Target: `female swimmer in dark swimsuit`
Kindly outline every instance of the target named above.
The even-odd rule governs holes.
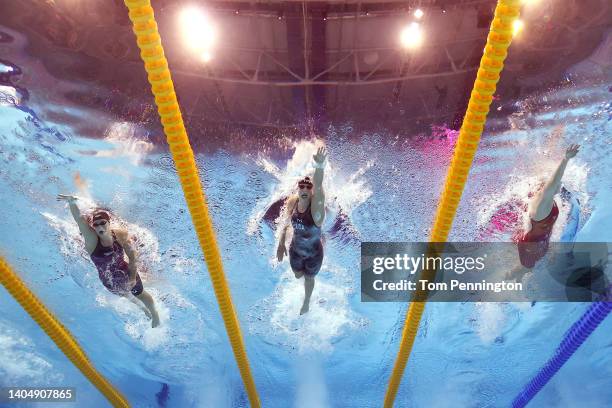
[[[304,277],[305,289],[305,298],[299,314],[308,313],[310,300],[314,287],[314,278],[321,268],[323,257],[323,246],[321,240],[321,227],[323,223],[325,214],[325,197],[322,186],[326,154],[324,147],[320,147],[315,155],[313,155],[315,171],[312,181],[310,177],[306,177],[298,182],[298,195],[290,197],[287,201],[281,222],[285,223],[281,231],[277,252],[277,258],[280,263],[287,252],[285,245],[286,231],[290,224],[293,228],[293,236],[289,249],[290,264],[296,278]]]
[[[99,278],[104,286],[111,292],[117,295],[125,296],[138,306],[142,308],[152,320],[152,327],[158,327],[159,319],[153,299],[149,293],[144,290],[140,277],[137,271],[136,250],[131,246],[127,231],[122,229],[110,229],[110,215],[105,211],[95,211],[90,225],[85,216],[81,214],[76,202],[77,198],[73,196],[60,194],[57,199],[68,201],[73,217],[79,226],[80,231],[84,238],[86,247],[91,259],[98,271]],[[129,262],[126,262],[124,254],[127,256]]]
[[[521,236],[518,243],[519,258],[521,266],[516,268],[508,274],[506,278],[511,279],[515,279],[520,282],[525,273],[535,266],[536,262],[543,258],[548,250],[549,242],[553,227],[560,211],[553,197],[559,192],[561,185],[561,181],[568,162],[571,158],[575,157],[579,150],[580,146],[576,144],[571,144],[566,151],[565,156],[558,166],[552,178],[534,195],[529,204],[529,212],[530,224],[527,230]],[[561,132],[563,128],[560,128],[556,131]]]

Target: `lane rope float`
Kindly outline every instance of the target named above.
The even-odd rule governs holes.
[[[524,408],[535,396],[552,378],[587,339],[605,318],[609,315],[612,310],[612,286],[608,286],[607,293],[603,300],[591,304],[582,316],[571,326],[553,355],[538,372],[524,387],[515,398],[512,404],[512,408]]]
[[[252,407],[259,407],[260,403],[255,384],[250,368],[242,335],[223,268],[221,256],[196,164],[195,159],[183,121],[158,29],[153,10],[149,0],[125,0],[143,62],[170,150],[199,243],[204,256],[224,323],[241,376]]]
[[[12,269],[4,258],[0,256],[0,282],[11,295],[51,339],[63,353],[104,396],[116,408],[128,408],[130,405],[123,395],[103,376],[97,371],[79,344],[70,332],[46,307],[26,285]]]
[[[473,161],[483,131],[487,116],[513,35],[513,24],[520,14],[521,0],[498,0],[484,51],[462,125],[437,209],[430,239],[430,243],[443,243],[447,240]],[[414,343],[425,306],[426,293],[416,293],[406,315],[400,346],[389,381],[384,401],[384,408],[392,407],[409,357]],[[436,271],[425,271],[424,275],[428,275],[431,281]],[[429,247],[430,252],[436,252],[435,244]]]

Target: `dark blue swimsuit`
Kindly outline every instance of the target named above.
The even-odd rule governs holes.
[[[127,287],[129,278],[128,265],[124,258],[124,250],[117,240],[114,232],[112,231],[113,241],[112,247],[107,247],[102,245],[99,238],[95,249],[90,256],[98,271],[99,277],[104,286],[113,293],[121,295],[130,291],[136,296],[140,295],[143,290],[142,282],[138,274],[136,276],[136,283],[132,289]]]
[[[321,228],[316,225],[312,217],[310,203],[305,212],[301,213],[298,210],[298,205],[296,204],[292,214],[291,220],[293,229],[293,236],[289,250],[290,263],[294,272],[300,272],[310,276],[315,276],[319,271],[321,267],[323,258],[323,246],[321,240]]]

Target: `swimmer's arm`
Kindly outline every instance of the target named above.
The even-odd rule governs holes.
[[[282,228],[281,233],[279,239],[279,245],[283,244],[284,245],[286,238],[286,233],[289,226],[287,223],[284,223],[284,225]]]
[[[315,223],[318,227],[322,226],[325,215],[325,195],[323,189],[323,184],[325,161],[327,157],[327,153],[325,147],[322,146],[318,148],[317,153],[313,156],[315,171],[313,177],[314,188],[311,207],[311,214]]]
[[[129,275],[130,279],[135,279],[137,270],[137,264],[138,254],[135,248],[131,244],[128,233],[125,229],[120,229],[115,231],[115,235],[117,239],[123,248],[127,256],[129,261],[128,265]]]
[[[291,217],[295,204],[297,200],[295,196],[293,196],[288,199],[280,222],[281,222],[282,227],[279,239],[279,246],[285,244],[287,230],[291,224]]]
[[[276,252],[276,255],[278,262],[282,262],[284,256],[287,255],[287,251],[285,242],[286,240],[286,231],[288,227],[289,226],[285,223],[284,227],[282,229],[279,239],[279,241]]]
[[[563,158],[552,177],[545,185],[543,190],[544,198],[552,200],[557,191],[559,187],[569,159],[567,158]]]
[[[97,236],[96,234],[89,225],[84,215],[82,215],[78,206],[76,202],[77,198],[73,196],[59,195],[57,199],[67,200],[69,204],[70,211],[79,228],[80,231],[84,238],[85,242],[88,252],[93,252],[97,243]]]
[[[567,148],[565,156],[561,161],[551,179],[547,182],[536,200],[537,203],[535,215],[536,219],[540,219],[544,218],[548,215],[553,204],[554,196],[559,190],[562,178],[569,160],[577,154],[580,146],[576,144],[572,144]]]
[[[284,256],[287,255],[287,252],[285,244],[286,238],[286,233],[288,228],[291,224],[291,218],[293,210],[298,200],[296,196],[292,196],[287,199],[283,214],[282,213],[279,223],[280,228],[281,226],[281,232],[279,238],[279,242],[277,248],[277,258],[278,262],[282,262]]]
[[[316,225],[320,227],[323,223],[325,216],[325,195],[322,184],[324,175],[324,168],[316,168],[313,176],[313,180],[314,188],[312,200],[313,200],[311,207],[311,214]]]

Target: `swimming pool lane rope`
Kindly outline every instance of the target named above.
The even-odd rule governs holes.
[[[514,399],[512,405],[513,408],[524,408],[535,396],[552,378],[599,325],[612,311],[612,286],[608,287],[606,296],[600,301],[591,304],[585,312],[571,327],[567,332],[553,355],[531,380],[524,387]]]
[[[64,327],[61,323],[29,289],[4,259],[0,255],[0,281],[9,293],[51,339],[63,353],[106,398],[115,407],[126,408],[130,406],[126,399],[108,380],[97,371],[81,347],[68,329]]]
[[[194,154],[190,145],[176,96],[167,61],[165,56],[153,11],[149,0],[125,0],[133,26],[133,29],[148,78],[162,124],[194,226],[209,272],[219,307],[238,367],[252,407],[259,407],[260,403],[250,368],[242,335],[224,272],[220,253],[204,193],[195,162]]]
[[[460,131],[451,163],[437,209],[430,240],[434,243],[446,241],[453,222],[484,127],[489,109],[512,38],[514,21],[519,17],[521,0],[498,0],[485,47],[467,109]],[[400,382],[414,343],[425,306],[426,295],[416,293],[407,312],[398,354],[389,381],[384,401],[384,408],[392,408]]]

